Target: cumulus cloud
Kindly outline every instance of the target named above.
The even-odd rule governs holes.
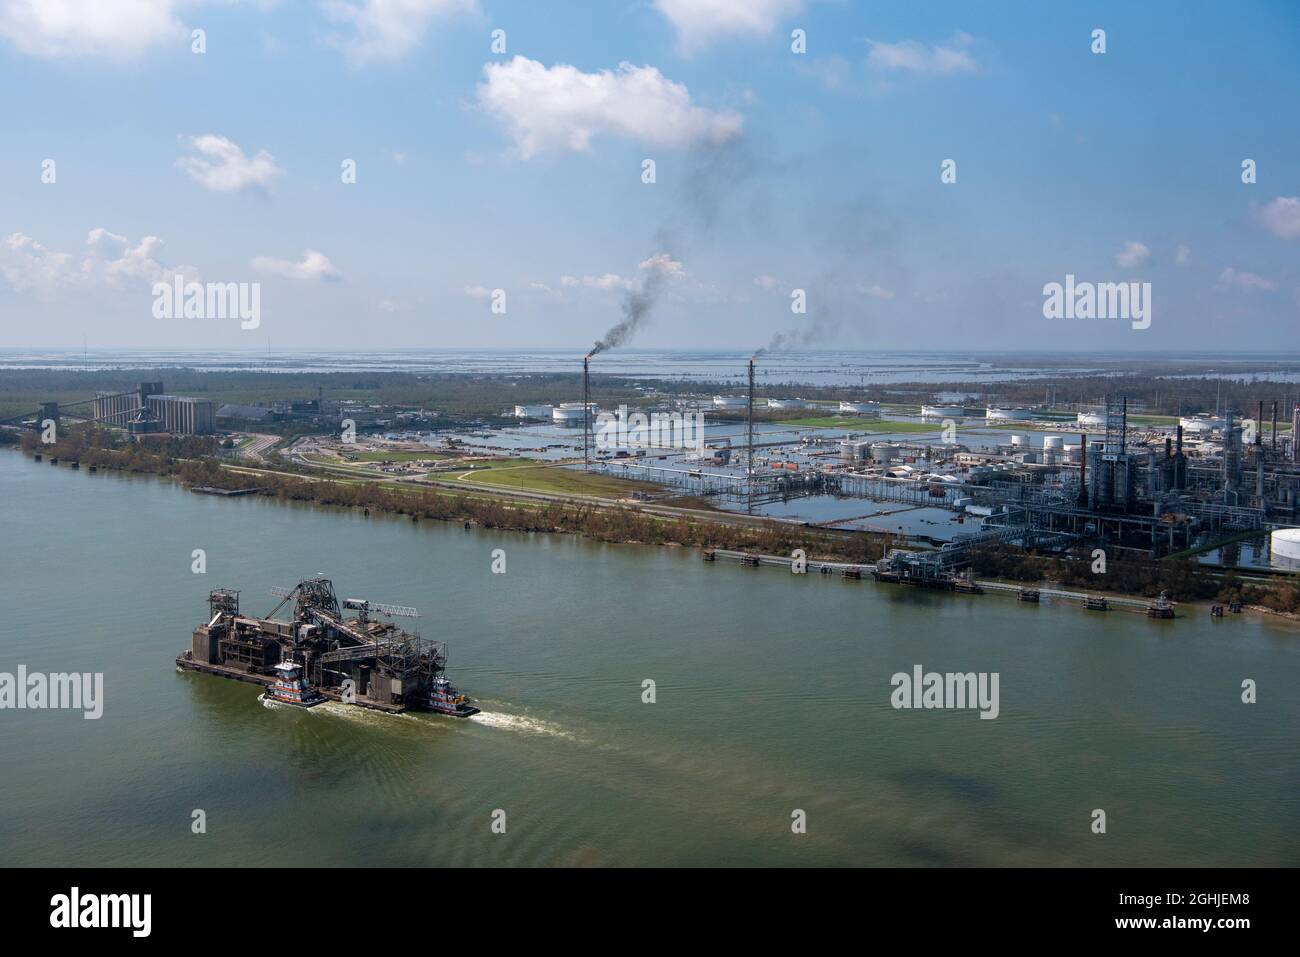
[[[689,55],[704,49],[719,39],[733,35],[756,39],[767,37],[783,18],[802,13],[805,7],[805,0],[655,0],[654,6],[671,23],[677,34],[679,52]]]
[[[481,107],[504,127],[524,160],[548,149],[588,151],[593,137],[603,133],[628,138],[649,146],[682,147],[698,144],[722,144],[741,133],[742,117],[732,110],[713,111],[694,104],[686,85],[668,80],[656,67],[621,63],[617,70],[586,73],[564,63],[549,67],[520,55],[507,62],[484,64],[485,82],[478,85],[477,96]]]
[[[911,40],[889,43],[869,40],[868,65],[881,70],[940,75],[975,72],[979,67],[968,49],[974,40],[969,34],[959,33],[944,44],[930,46]]]
[[[175,0],[0,0],[0,33],[24,53],[41,57],[96,56],[120,60],[133,58],[165,42],[174,41],[179,49],[184,49],[184,29],[174,16]]]
[[[206,189],[221,192],[234,192],[250,188],[263,189],[284,172],[275,164],[273,156],[263,149],[250,159],[238,145],[227,138],[215,133],[187,138],[186,143],[199,155],[183,156],[176,160],[175,165]]]
[[[252,268],[256,271],[284,278],[299,280],[337,280],[342,278],[341,274],[324,254],[316,250],[309,249],[304,251],[301,261],[296,262],[268,257],[256,257],[251,261]]]
[[[1262,277],[1254,273],[1238,270],[1232,267],[1227,267],[1221,273],[1216,286],[1222,290],[1234,289],[1248,291],[1272,291],[1276,289],[1278,284],[1274,281]]]
[[[340,51],[353,66],[362,66],[375,62],[393,62],[404,58],[420,44],[435,18],[478,12],[477,0],[327,0],[323,0],[322,6],[328,18],[351,29],[347,35],[330,37],[329,44]]]
[[[1118,266],[1125,269],[1131,269],[1142,265],[1150,259],[1150,250],[1145,244],[1135,241],[1127,241],[1121,251],[1116,255],[1115,260]]]
[[[1276,237],[1284,239],[1293,239],[1300,238],[1300,197],[1278,197],[1258,211],[1259,221]]]
[[[188,280],[198,278],[197,270],[193,266],[164,264],[158,257],[165,243],[156,236],[145,236],[137,242],[104,228],[95,228],[88,233],[85,249],[78,254],[52,250],[23,233],[12,233],[0,247],[0,274],[11,287],[20,292],[31,291],[43,296],[53,295],[61,290],[87,290],[118,289],[137,284],[150,284],[156,281],[170,281],[178,272]]]

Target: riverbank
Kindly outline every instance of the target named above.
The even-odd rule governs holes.
[[[865,564],[874,562],[905,541],[880,533],[822,530],[779,520],[722,512],[703,513],[687,508],[604,501],[569,495],[543,494],[501,486],[470,489],[445,483],[339,477],[233,465],[217,458],[214,439],[159,439],[151,443],[127,443],[110,431],[85,427],[70,429],[54,445],[41,445],[34,435],[23,436],[22,449],[105,468],[173,477],[186,485],[233,491],[258,485],[257,495],[367,510],[503,530],[580,535],[599,542],[723,548],[785,557],[800,549],[812,560]],[[1283,614],[1300,613],[1300,590],[1291,578],[1261,586],[1241,582],[1234,573],[1220,573],[1189,560],[1131,561],[1112,560],[1107,579],[1113,594],[1152,598],[1164,592],[1175,601],[1209,600],[1257,604]],[[1051,581],[1092,591],[1097,581],[1089,562],[1056,556],[1038,556],[1002,545],[973,552],[975,573],[1028,585]]]

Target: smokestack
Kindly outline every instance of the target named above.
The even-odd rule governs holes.
[[[1276,454],[1277,446],[1277,427],[1278,405],[1278,400],[1272,401],[1272,434],[1271,443],[1272,451]]]
[[[1088,445],[1086,433],[1081,433],[1080,486],[1077,503],[1080,508],[1087,508],[1089,499],[1087,488],[1087,467]]]
[[[583,413],[584,443],[584,471],[589,471],[590,459],[590,401],[589,368],[590,353],[583,360],[583,386],[582,391]]]
[[[753,428],[754,386],[755,374],[755,360],[752,356],[748,365],[747,425],[746,423],[748,452],[747,459],[747,490],[749,502],[749,507],[752,511],[753,473],[754,455]]]
[[[1262,445],[1262,428],[1264,405],[1264,401],[1259,399],[1258,406],[1258,411],[1255,424],[1255,444],[1258,450]]]

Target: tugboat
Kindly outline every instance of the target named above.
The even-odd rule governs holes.
[[[445,675],[439,675],[433,679],[429,695],[428,704],[429,710],[455,717],[468,717],[479,712],[481,710],[468,704],[466,696],[453,686]]]
[[[276,679],[261,696],[262,700],[309,708],[322,703],[328,700],[317,691],[311,688],[301,674],[301,667],[298,663],[285,660],[274,666],[277,675]]]

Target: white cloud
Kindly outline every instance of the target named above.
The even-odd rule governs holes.
[[[974,39],[968,34],[959,33],[946,43],[928,47],[921,43],[911,40],[889,43],[868,40],[870,48],[867,58],[868,65],[883,70],[942,75],[975,72],[978,68],[976,62],[967,49]]]
[[[1259,220],[1274,236],[1284,239],[1293,239],[1300,238],[1300,197],[1278,197],[1257,212]]]
[[[561,288],[586,288],[606,291],[611,290],[631,290],[638,287],[638,282],[632,279],[628,279],[614,273],[607,273],[600,276],[586,276],[578,277],[570,275],[561,276],[560,282]]]
[[[1218,279],[1217,287],[1222,290],[1235,289],[1250,291],[1274,291],[1277,287],[1277,283],[1250,272],[1240,271],[1232,267],[1228,267],[1223,270]]]
[[[860,287],[861,290],[871,297],[884,300],[891,300],[895,298],[896,292],[883,287],[878,284],[874,284],[869,287]]]
[[[559,284],[562,289],[592,289],[600,291],[615,291],[622,292],[633,291],[641,288],[641,280],[622,276],[616,273],[607,273],[598,276],[588,275],[583,276],[565,275],[561,276]],[[644,272],[653,270],[662,273],[666,278],[677,279],[685,278],[686,274],[681,263],[675,260],[667,253],[658,253],[639,263],[639,269]],[[550,288],[538,283],[532,285],[551,293]]]
[[[374,62],[400,60],[413,51],[423,39],[435,17],[479,12],[476,0],[357,0],[353,3],[342,0],[323,0],[322,6],[327,16],[334,22],[351,25],[351,35],[330,37],[330,45],[341,51],[352,65],[361,66]]]
[[[137,242],[103,228],[95,228],[88,233],[85,250],[79,254],[53,251],[23,233],[11,234],[0,248],[0,274],[17,292],[32,291],[43,296],[50,296],[61,290],[89,290],[116,289],[163,280],[168,281],[178,272],[188,280],[198,278],[195,267],[183,265],[166,265],[158,258],[164,242],[156,236],[145,236]]]
[[[0,36],[6,37],[24,54],[47,57],[76,56],[99,56],[120,60],[133,58],[166,41],[175,41],[177,51],[188,51],[188,40],[181,25],[174,17],[175,0],[0,0]]]
[[[283,174],[271,155],[263,149],[250,159],[237,144],[220,135],[208,134],[187,138],[188,145],[200,155],[182,156],[176,160],[175,166],[185,172],[197,183],[210,190],[221,192],[234,192],[249,188],[266,188],[275,177]]]
[[[753,283],[760,288],[769,291],[779,288],[782,284],[780,280],[775,277],[768,274],[764,274],[754,278]]]
[[[377,308],[381,311],[391,314],[397,313],[402,309],[401,304],[390,299],[383,299],[377,303]]]
[[[1176,247],[1175,254],[1175,263],[1180,266],[1186,265],[1190,262],[1191,252],[1190,247],[1184,244],[1180,244]]]
[[[1150,250],[1144,243],[1133,241],[1127,241],[1120,253],[1117,254],[1115,260],[1118,266],[1125,269],[1131,269],[1142,265],[1150,259]]]
[[[605,133],[626,137],[648,146],[681,147],[699,143],[721,144],[741,134],[742,117],[732,110],[714,111],[693,104],[686,85],[669,81],[657,68],[621,63],[616,71],[585,73],[564,63],[551,67],[518,55],[508,62],[484,64],[485,82],[477,86],[479,104],[503,126],[514,141],[521,157],[526,159],[548,149],[588,150],[594,135]]]
[[[804,12],[805,0],[655,0],[654,7],[667,18],[677,32],[679,52],[689,55],[703,49],[722,37],[734,35],[757,39],[768,37],[783,18]]]
[[[479,299],[487,299],[491,294],[491,290],[481,285],[466,285],[463,290],[464,294],[470,298]]]
[[[324,254],[315,250],[309,249],[304,251],[301,261],[296,262],[268,257],[257,257],[252,260],[251,267],[256,271],[285,278],[299,280],[337,280],[342,278],[341,274]]]
[[[641,262],[638,267],[643,271],[656,270],[670,277],[681,277],[685,275],[682,263],[673,259],[669,253],[658,253]]]

